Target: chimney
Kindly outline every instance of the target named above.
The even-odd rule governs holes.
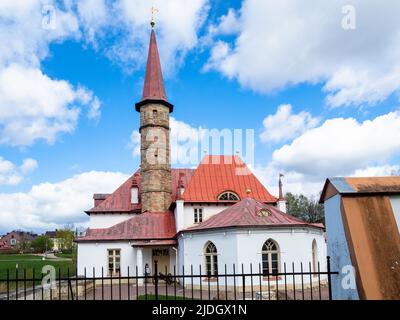
[[[277,206],[279,210],[285,213],[287,212],[287,202],[285,198],[284,198],[282,178],[284,176],[283,174],[279,174],[279,197],[277,202]]]
[[[177,191],[177,199],[181,200],[184,192],[185,190],[184,181],[184,177],[185,175],[182,171],[181,173],[180,171],[179,176]]]

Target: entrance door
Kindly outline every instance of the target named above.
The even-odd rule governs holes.
[[[158,272],[159,273],[166,274],[170,273],[170,265],[169,267],[170,261],[169,250],[168,248],[166,249],[154,249],[152,250],[153,268],[153,272],[155,269],[155,264],[157,260]]]

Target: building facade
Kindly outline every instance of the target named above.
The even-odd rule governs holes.
[[[77,238],[78,248],[78,273],[89,275],[120,275],[153,273],[156,262],[160,273],[200,273],[211,276],[227,268],[228,272],[243,265],[244,271],[254,268],[254,273],[260,270],[265,274],[275,274],[285,269],[291,271],[293,262],[298,270],[301,263],[306,269],[325,271],[326,248],[323,225],[307,223],[286,214],[286,202],[283,196],[281,178],[279,197],[273,196],[238,156],[205,155],[196,169],[170,168],[169,116],[174,106],[168,102],[164,87],[155,34],[152,28],[142,100],[135,107],[140,114],[141,158],[140,168],[112,194],[94,194],[94,208],[87,211],[90,226],[85,236]],[[267,282],[272,279],[260,279]],[[273,281],[283,281],[277,278]],[[296,277],[295,282],[301,281]]]
[[[327,179],[319,202],[324,203],[328,242],[328,253],[331,257],[331,264],[333,269],[339,271],[339,280],[332,283],[333,298],[338,299],[354,300],[361,299],[394,299],[399,300],[400,294],[400,177],[372,177],[368,178],[340,177]]]

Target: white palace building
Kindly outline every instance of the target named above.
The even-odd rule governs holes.
[[[279,197],[272,196],[238,156],[206,155],[196,169],[175,169],[170,166],[169,116],[174,106],[168,102],[165,92],[155,34],[152,28],[142,100],[135,105],[140,115],[141,151],[141,167],[112,194],[94,194],[94,207],[85,212],[90,217],[89,227],[85,236],[77,238],[78,248],[78,274],[90,276],[101,276],[103,270],[104,276],[127,275],[129,269],[132,276],[137,268],[139,275],[153,274],[156,261],[160,272],[193,273],[198,275],[200,271],[211,278],[218,273],[232,273],[234,265],[237,272],[250,272],[250,264],[253,272],[273,275],[259,279],[266,285],[267,281],[282,282],[282,278],[276,273],[292,270],[292,262],[298,271],[302,263],[305,271],[318,271],[318,261],[321,272],[326,270],[326,245],[323,225],[307,223],[286,213],[286,202],[283,196],[281,180]],[[151,144],[161,134],[167,137],[166,142],[156,149],[149,158]],[[203,280],[198,276],[196,283]],[[288,283],[294,280],[287,278]]]

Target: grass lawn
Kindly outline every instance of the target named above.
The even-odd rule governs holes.
[[[191,300],[190,298],[186,298],[184,299],[184,297],[180,296],[172,296],[158,295],[158,300]],[[147,299],[146,299],[146,295],[140,295],[138,296],[138,300],[152,300],[156,300],[156,296],[155,295],[147,294]]]
[[[35,278],[41,278],[42,276],[41,272],[44,265],[51,265],[55,267],[57,276],[58,277],[60,271],[61,277],[66,277],[68,274],[68,267],[70,276],[75,275],[76,265],[72,260],[63,260],[59,261],[52,259],[48,259],[42,260],[42,257],[28,254],[0,254],[0,292],[4,292],[6,285],[5,281],[7,278],[7,270],[9,270],[9,274],[10,280],[16,279],[17,274],[19,279],[23,278],[25,273],[27,278],[32,278],[34,271],[35,275]],[[11,288],[15,287],[15,283],[11,283]],[[32,286],[31,281],[27,286]],[[18,270],[15,268],[18,263]],[[37,285],[41,281],[36,281]]]
[[[57,253],[54,255],[60,258],[62,258],[73,259],[74,257],[74,253]]]

